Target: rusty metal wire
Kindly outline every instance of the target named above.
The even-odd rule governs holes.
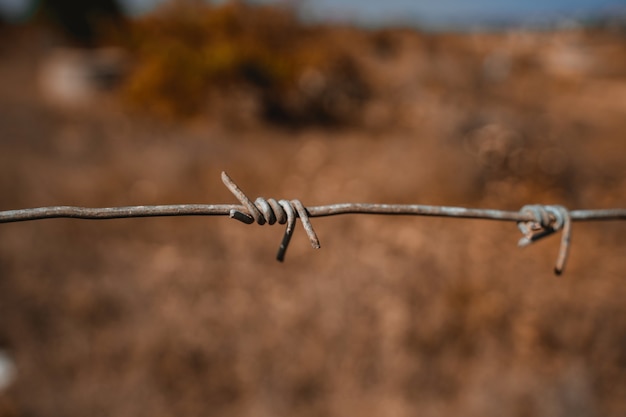
[[[507,221],[516,222],[523,235],[518,244],[521,248],[561,230],[561,243],[554,271],[558,276],[563,272],[569,251],[572,230],[571,223],[575,221],[610,220],[626,220],[626,209],[570,210],[558,205],[526,205],[519,211],[441,206],[391,204],[345,203],[306,207],[298,200],[278,200],[259,197],[253,203],[225,172],[222,172],[222,182],[242,204],[193,204],[92,208],[69,206],[57,206],[0,211],[0,223],[27,221],[54,218],[99,219],[112,219],[142,217],[175,216],[227,216],[247,224],[286,224],[286,230],[277,254],[277,259],[282,262],[294,231],[297,218],[301,220],[313,248],[320,249],[320,243],[309,218],[348,214],[369,214],[426,216]]]

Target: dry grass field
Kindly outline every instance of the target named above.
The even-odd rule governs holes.
[[[90,221],[61,219],[0,225],[0,349],[14,360],[17,377],[0,392],[0,416],[427,416],[624,416],[626,412],[626,230],[624,222],[574,223],[572,254],[563,277],[552,274],[560,239],[554,236],[525,249],[516,248],[519,232],[513,223],[450,219],[353,215],[312,219],[323,248],[312,250],[299,223],[284,264],[273,260],[284,227],[245,225],[226,218],[193,217]],[[600,30],[450,34],[398,30],[367,31],[341,27],[301,28],[289,21],[282,29],[301,32],[311,51],[297,43],[283,45],[295,60],[226,77],[242,63],[274,62],[269,52],[254,45],[229,51],[219,70],[203,66],[197,84],[178,85],[178,68],[165,77],[168,61],[138,35],[130,46],[130,69],[123,84],[114,90],[67,96],[46,84],[45,64],[60,42],[42,29],[0,29],[0,210],[53,205],[103,206],[236,202],[220,182],[220,172],[225,169],[251,197],[298,198],[306,205],[354,202],[436,204],[516,210],[527,203],[559,203],[572,208],[626,208],[626,45],[624,32]],[[186,59],[195,56],[173,41],[169,46]],[[252,42],[254,33],[242,35],[243,42]],[[179,102],[201,90],[189,104]]]

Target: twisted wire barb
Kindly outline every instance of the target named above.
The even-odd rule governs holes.
[[[142,217],[175,216],[227,216],[247,224],[287,224],[286,229],[277,256],[278,261],[283,261],[289,243],[293,234],[297,217],[301,220],[313,248],[319,248],[320,244],[309,218],[348,214],[411,215],[507,221],[515,221],[523,235],[517,245],[524,247],[561,230],[561,243],[554,272],[559,275],[563,272],[569,251],[571,240],[571,222],[576,221],[609,220],[626,220],[626,209],[570,210],[558,205],[526,205],[519,211],[441,206],[356,203],[346,203],[306,207],[298,200],[278,200],[259,197],[253,203],[226,173],[222,171],[222,182],[242,204],[194,204],[92,208],[69,206],[57,206],[0,211],[0,223],[5,223],[55,218],[98,219],[112,219]]]
[[[308,235],[313,248],[319,249],[320,245],[319,241],[311,223],[306,209],[299,200],[283,200],[267,199],[260,197],[253,203],[224,171],[222,174],[222,181],[226,186],[240,201],[247,209],[250,214],[248,214],[236,209],[231,209],[229,213],[230,217],[247,224],[251,224],[255,221],[260,225],[267,223],[271,225],[278,221],[279,224],[287,224],[283,240],[279,248],[277,255],[277,260],[281,262],[284,261],[284,257],[289,243],[294,230],[296,216],[300,218],[305,230]]]
[[[518,222],[518,227],[524,236],[518,241],[518,246],[523,247],[552,234],[563,228],[560,248],[554,271],[557,275],[562,274],[568,256],[571,239],[571,215],[565,207],[557,205],[548,205],[544,206],[538,205],[526,205],[519,211],[534,216],[534,221]]]

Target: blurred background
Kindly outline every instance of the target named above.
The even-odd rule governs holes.
[[[626,7],[623,1],[461,2],[316,0],[271,2],[0,0],[0,210],[53,205],[101,206],[236,202],[219,181],[225,169],[251,197],[299,198],[306,205],[357,202],[453,205],[517,210],[527,203],[561,204],[571,208],[626,208]],[[299,224],[284,265],[273,260],[284,228],[245,225],[225,218],[164,218],[87,221],[61,219],[0,225],[0,416],[383,416],[625,416],[626,410],[626,224],[622,222],[574,223],[572,255],[562,278],[552,274],[560,239],[554,236],[521,251],[515,224],[469,220],[355,215],[312,219],[323,248],[313,252]]]

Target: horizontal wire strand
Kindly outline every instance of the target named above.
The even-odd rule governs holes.
[[[67,218],[95,220],[149,217],[186,216],[229,216],[232,211],[246,212],[248,207],[232,204],[183,204],[179,205],[150,205],[96,208],[73,206],[54,206],[0,211],[0,223],[6,223],[58,218]],[[361,203],[340,203],[335,204],[305,207],[310,218],[352,214],[404,215],[442,217],[520,222],[534,220],[533,216],[518,211],[442,206]],[[569,210],[571,221],[618,220],[626,220],[626,209],[591,209],[589,210]]]
[[[0,211],[0,223],[5,223],[57,218],[91,219],[96,220],[147,217],[180,216],[227,216],[247,224],[287,224],[284,236],[278,251],[277,259],[282,262],[294,231],[296,219],[300,219],[313,248],[320,249],[320,244],[309,218],[348,214],[407,215],[507,221],[516,222],[523,236],[518,245],[524,246],[546,237],[558,231],[562,232],[560,249],[554,272],[559,275],[563,272],[570,246],[572,221],[611,220],[626,220],[626,209],[573,210],[569,211],[565,207],[552,205],[526,205],[519,211],[441,206],[393,204],[346,203],[306,207],[298,200],[281,200],[258,198],[253,202],[234,182],[226,173],[222,171],[222,181],[232,194],[240,201],[241,205],[225,204],[202,204],[156,205],[98,208],[67,206],[56,206]]]

